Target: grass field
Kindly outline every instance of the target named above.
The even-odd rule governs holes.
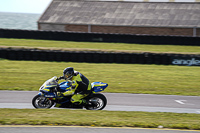
[[[70,110],[64,109],[60,110],[56,109],[0,109],[0,125],[47,125],[52,126],[50,125],[71,126],[87,126],[110,127],[135,127],[152,128],[156,128],[159,126],[163,126],[164,128],[185,129],[189,129],[200,130],[200,125],[199,120],[200,114],[188,114],[166,113],[143,112],[136,112],[114,111],[100,111],[78,110]]]
[[[53,62],[31,61],[14,61],[1,59],[0,62],[0,76],[1,74],[0,83],[0,90],[31,90],[37,91],[40,86],[48,79],[54,76],[62,76],[63,69],[70,66],[73,67],[89,78],[91,82],[98,81],[107,82],[109,85],[105,92],[130,93],[138,93],[159,94],[182,95],[193,95],[200,96],[200,67],[178,66],[151,65],[127,64],[105,64],[101,63],[97,64],[93,63],[83,63],[61,62]]]
[[[133,52],[143,52],[162,53],[176,53],[195,54],[200,54],[200,47],[198,46],[183,46],[165,45],[161,45],[135,44],[115,43],[104,43],[84,42],[77,42],[57,41],[42,40],[22,39],[10,39],[0,38],[0,46],[13,47],[13,46],[16,47],[41,48],[52,49],[71,50],[82,50],[87,51],[85,50],[105,51],[114,51]]]
[[[93,63],[52,62],[32,61],[15,61],[0,59],[0,90],[24,90],[37,91],[44,81],[54,76],[61,76],[64,68],[69,66],[73,67],[78,71],[79,71],[89,78],[91,82],[100,81],[108,83],[109,85],[105,92],[130,93],[162,94],[179,95],[191,95],[200,96],[200,67],[178,66],[150,65],[128,64],[107,64],[101,63],[97,64]],[[185,114],[169,113],[147,112],[103,111],[75,110],[69,110],[65,109],[61,110],[49,109],[43,110],[37,109],[0,109],[0,125],[60,125],[91,126],[114,127],[133,127],[156,128],[160,125],[165,128],[188,129],[200,130],[200,124],[199,120],[200,114]],[[0,47],[18,47],[44,49],[86,50],[105,51],[141,52],[164,53],[175,53],[200,54],[200,47],[196,46],[183,46],[161,45],[145,45],[133,44],[111,43],[100,43],[78,42],[51,41],[43,40],[19,39],[0,39]]]
[[[37,90],[43,82],[54,75],[61,76],[64,68],[71,66],[82,73],[92,81],[101,81],[106,82],[110,85],[106,91],[107,92],[140,93],[161,94],[188,95],[200,95],[200,78],[200,67],[178,66],[150,65],[126,64],[107,64],[83,63],[61,62],[19,61],[13,61],[1,59],[0,62],[0,76],[1,74],[0,83],[0,90]],[[151,52],[170,53],[177,53],[200,54],[200,46],[184,46],[162,45],[129,44],[117,43],[105,43],[83,42],[52,41],[46,40],[20,39],[12,39],[0,38],[0,47],[9,47],[16,48],[14,47],[37,48],[54,49],[77,50],[117,51],[136,52],[142,52],[146,51]]]

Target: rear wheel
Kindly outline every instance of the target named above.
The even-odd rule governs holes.
[[[106,106],[107,102],[107,101],[106,97],[102,94],[93,94],[93,97],[89,98],[88,102],[89,100],[89,104],[84,107],[88,110],[101,110]]]
[[[32,100],[32,105],[36,108],[51,108],[54,104],[54,102],[44,97],[45,96],[36,95]]]

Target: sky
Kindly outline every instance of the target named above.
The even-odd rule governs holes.
[[[27,13],[42,14],[48,6],[52,0],[0,0],[0,12],[8,12],[23,13]]]

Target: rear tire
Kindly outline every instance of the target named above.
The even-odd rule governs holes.
[[[90,105],[90,104],[85,106],[86,109],[89,110],[100,110],[104,109],[107,104],[107,100],[105,96],[102,94],[93,94],[93,96],[88,99],[89,103],[95,103],[95,107],[94,104]]]
[[[32,105],[36,108],[51,108],[54,104],[54,102],[50,100],[45,98],[44,96],[36,95],[32,100]]]

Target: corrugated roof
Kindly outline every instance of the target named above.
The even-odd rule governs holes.
[[[172,27],[200,27],[200,3],[167,3],[133,2],[108,1],[74,0],[53,0],[50,5],[41,17],[38,22],[41,23],[72,24],[101,25],[131,26],[139,26]]]

